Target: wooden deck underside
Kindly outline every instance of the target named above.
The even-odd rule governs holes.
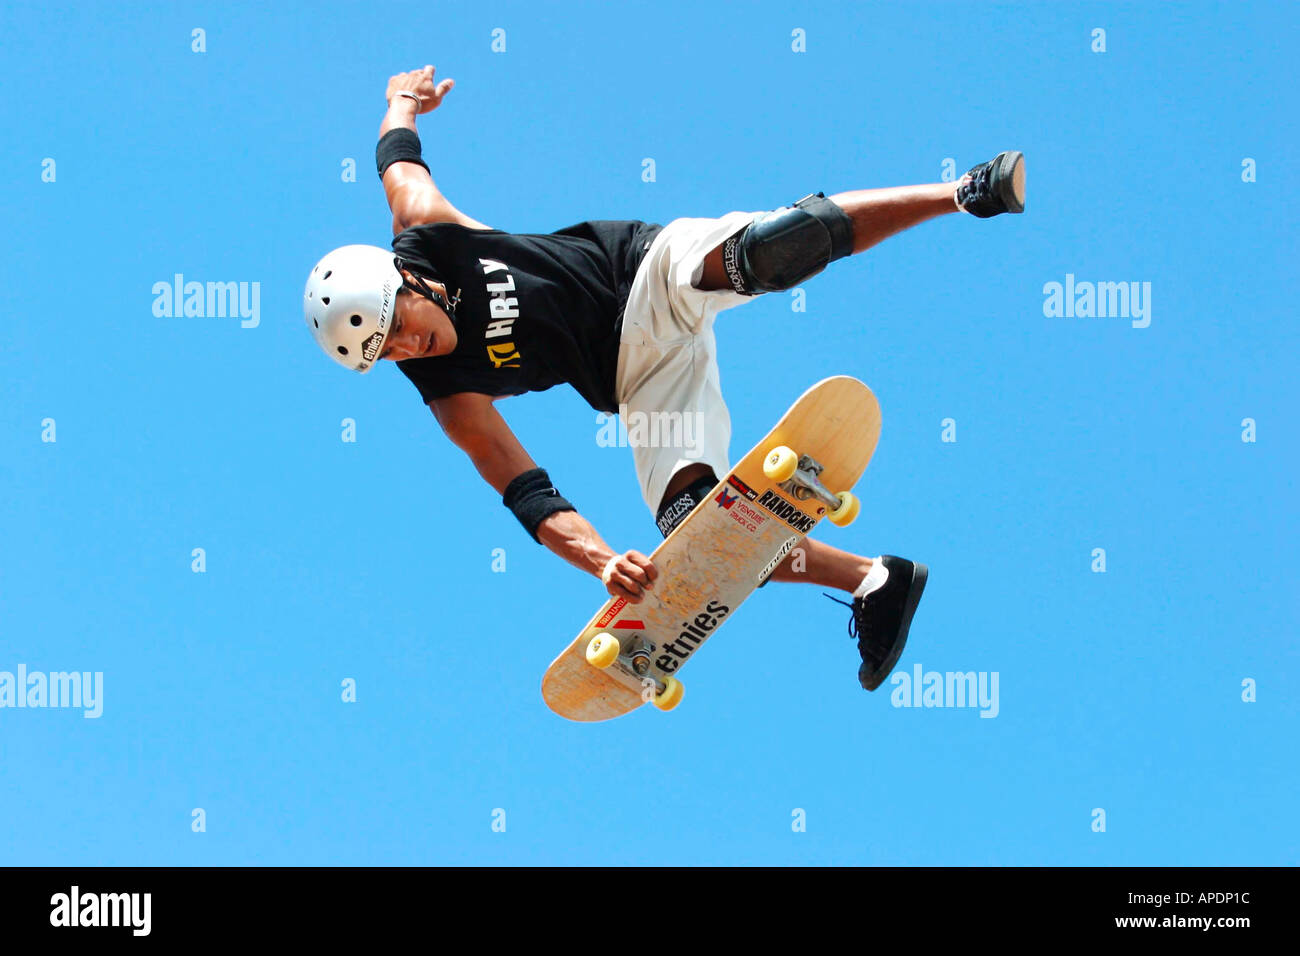
[[[774,427],[651,555],[660,575],[656,587],[639,606],[610,598],[548,668],[541,689],[549,708],[575,721],[603,721],[632,711],[650,698],[647,682],[620,662],[602,672],[586,662],[585,651],[592,637],[603,630],[618,637],[624,649],[637,637],[654,644],[652,675],[677,675],[688,657],[731,617],[767,574],[824,515],[825,510],[815,498],[799,502],[764,476],[761,463],[772,447],[784,444],[824,465],[820,479],[833,491],[851,490],[868,466],[880,433],[880,411],[874,395],[862,382],[843,375],[820,381],[801,396]]]

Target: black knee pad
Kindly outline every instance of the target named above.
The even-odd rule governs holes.
[[[704,500],[718,483],[716,477],[710,476],[702,477],[681,490],[670,499],[663,503],[657,514],[656,523],[665,540],[671,533],[690,513],[700,502]]]
[[[817,193],[805,197],[794,204],[759,216],[738,233],[724,242],[723,263],[732,287],[739,293],[749,295],[789,289],[822,271],[828,263],[851,254],[853,241],[852,222],[848,215],[834,202]]]

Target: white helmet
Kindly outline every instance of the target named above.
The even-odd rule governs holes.
[[[309,275],[304,292],[304,314],[307,324],[320,347],[333,359],[346,367],[364,373],[372,367],[382,353],[385,340],[391,327],[397,293],[404,283],[395,263],[395,255],[391,250],[365,245],[348,245],[334,250],[322,258]]]

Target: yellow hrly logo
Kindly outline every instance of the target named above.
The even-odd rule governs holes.
[[[486,345],[488,355],[497,370],[503,367],[520,367],[519,361],[521,357],[513,342]]]

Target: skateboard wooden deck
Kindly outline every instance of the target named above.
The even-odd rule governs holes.
[[[869,387],[852,377],[838,376],[822,380],[802,394],[776,425],[722,480],[651,555],[659,577],[640,605],[610,597],[547,670],[542,683],[543,699],[557,714],[576,721],[600,721],[626,714],[652,699],[668,677],[677,677],[683,665],[723,623],[735,616],[738,607],[826,514],[828,506],[815,496],[802,499],[792,482],[777,483],[765,476],[764,460],[775,446],[785,446],[821,464],[820,481],[833,492],[849,491],[865,470],[877,445],[881,424],[879,406]],[[624,653],[603,671],[587,661],[586,651],[591,639],[601,633],[614,635]],[[627,651],[640,650],[640,661],[629,660]]]

